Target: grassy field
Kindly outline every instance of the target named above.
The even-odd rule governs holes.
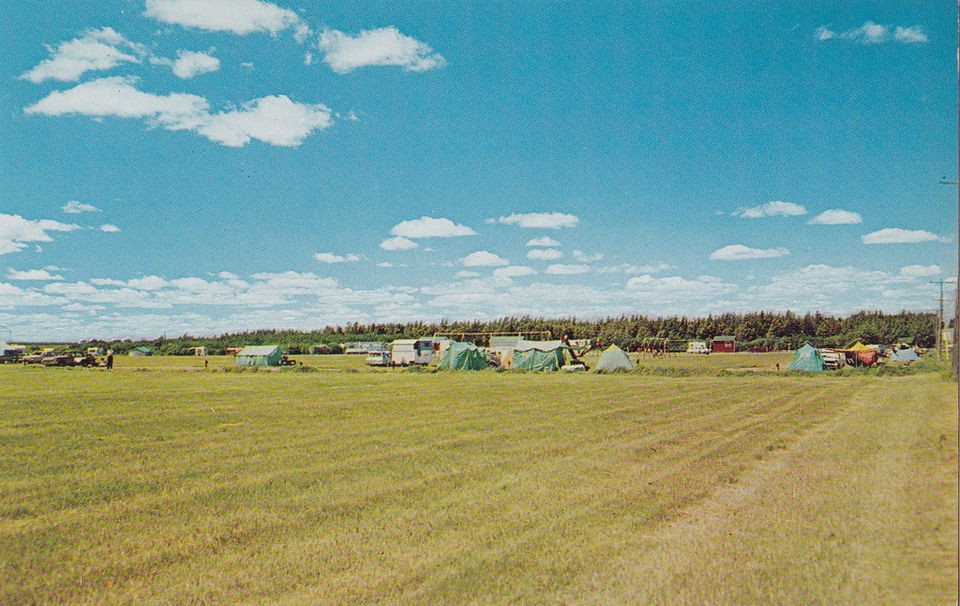
[[[691,376],[418,372],[367,369],[359,356],[297,356],[307,370],[234,372],[229,359],[155,358],[118,358],[115,371],[0,366],[0,603],[566,603],[733,604],[756,603],[957,604],[957,385],[936,372],[905,376],[798,376],[776,373],[791,356],[743,354],[644,360],[645,368],[682,369]]]

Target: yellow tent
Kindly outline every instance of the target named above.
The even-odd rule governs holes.
[[[872,349],[863,344],[859,341],[858,341],[847,349],[857,351]]]

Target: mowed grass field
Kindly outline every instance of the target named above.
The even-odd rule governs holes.
[[[181,358],[118,358],[116,370],[0,366],[0,603],[274,603],[825,604],[957,604],[957,385],[936,372],[906,376],[796,376],[775,372],[790,355],[680,356],[648,362],[653,367],[684,367],[691,376],[418,372],[367,369],[359,357],[296,357],[314,371],[227,372],[232,360]]]

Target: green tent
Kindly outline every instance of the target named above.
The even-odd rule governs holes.
[[[636,368],[626,353],[616,345],[612,345],[604,351],[596,367],[597,372],[631,371]]]
[[[280,346],[248,346],[241,350],[236,357],[236,366],[281,366],[282,352]]]
[[[565,363],[564,351],[571,348],[560,341],[523,341],[514,349],[512,368],[529,371],[555,371],[560,369]]]
[[[438,370],[482,370],[487,368],[489,364],[486,354],[478,347],[472,343],[464,343],[452,341],[447,347],[443,357],[438,367]]]
[[[796,370],[816,372],[822,371],[825,367],[823,358],[819,351],[808,343],[796,352],[795,357],[789,368],[791,370]]]

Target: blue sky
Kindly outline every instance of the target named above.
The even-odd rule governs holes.
[[[957,188],[939,182],[957,175],[957,13],[951,2],[766,3],[638,2],[406,2],[384,7],[371,3],[244,0],[108,0],[84,3],[51,1],[2,4],[0,129],[0,323],[14,340],[207,335],[262,327],[310,329],[351,322],[492,318],[508,315],[602,317],[622,314],[689,315],[760,310],[837,313],[936,309],[937,281],[957,274]]]

